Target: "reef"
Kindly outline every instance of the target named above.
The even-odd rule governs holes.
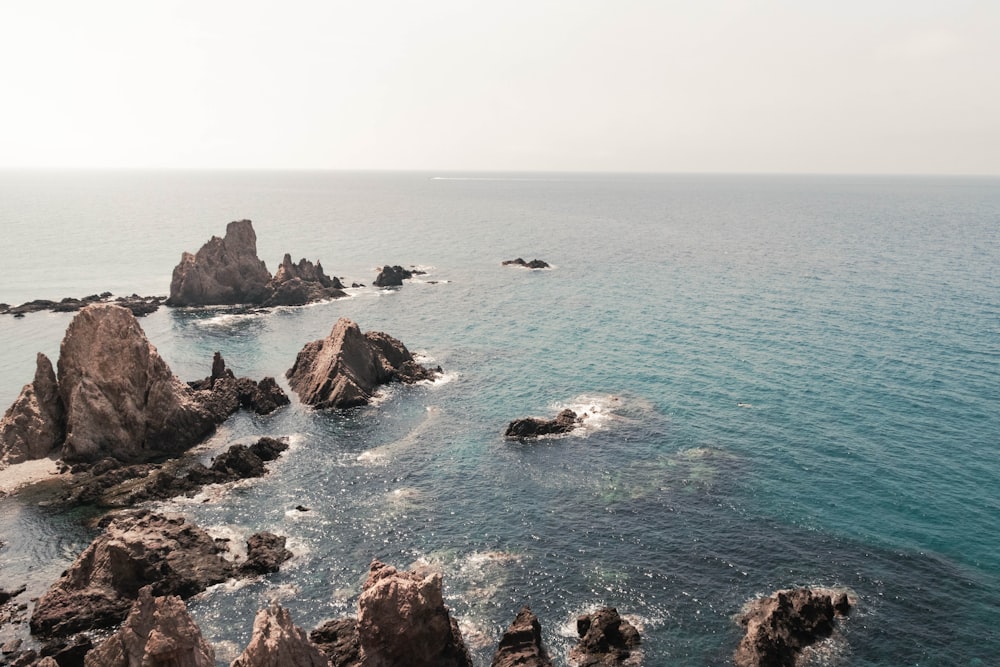
[[[520,418],[510,422],[504,433],[505,437],[520,439],[536,438],[540,436],[567,433],[580,426],[585,416],[579,416],[573,411],[569,409],[564,409],[553,419],[543,419],[534,417]]]
[[[530,269],[547,269],[552,267],[546,262],[539,259],[534,259],[529,262],[526,261],[522,258],[519,257],[512,260],[504,260],[501,265],[508,266],[517,266]]]

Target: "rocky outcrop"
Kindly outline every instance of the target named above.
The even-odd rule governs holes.
[[[292,553],[285,548],[286,536],[279,536],[269,532],[261,532],[251,536],[247,542],[247,559],[240,568],[240,572],[246,576],[262,575],[276,572],[280,569],[280,565],[292,557]]]
[[[499,645],[492,661],[491,667],[552,667],[552,662],[542,643],[540,623],[529,607],[525,606],[518,613],[514,621],[501,638]]]
[[[249,644],[242,654],[231,663],[231,667],[328,667],[329,661],[316,645],[311,642],[304,631],[293,624],[289,612],[279,605],[273,603],[270,608],[260,610],[255,617],[251,639]]]
[[[64,312],[76,312],[93,303],[107,303],[111,302],[131,310],[137,318],[156,311],[164,300],[164,297],[155,296],[145,297],[134,294],[130,296],[118,297],[112,300],[112,295],[109,291],[80,298],[67,297],[57,301],[40,299],[26,302],[17,306],[10,306],[6,304],[0,304],[0,314],[10,314],[16,317],[22,317],[26,314],[43,311]]]
[[[544,269],[551,268],[547,262],[539,259],[534,259],[527,263],[523,258],[519,257],[513,260],[506,260],[501,263],[505,266],[511,265],[518,266],[530,269]]]
[[[415,269],[406,269],[398,265],[393,266],[387,265],[382,267],[373,284],[378,287],[402,286],[403,280],[410,279],[415,275],[423,275],[427,272]]]
[[[440,373],[440,369],[430,370],[416,363],[412,355],[401,342],[381,332],[371,332],[362,334],[357,324],[346,318],[340,318],[327,338],[307,343],[299,353],[293,366],[286,374],[290,385],[303,403],[318,408],[345,408],[366,404],[371,400],[378,386],[391,382],[411,383],[424,379],[430,379]]]
[[[24,386],[19,396],[7,411],[0,423],[0,462],[15,463],[45,457],[64,440],[64,406],[58,390],[56,376],[51,363],[44,354],[38,353],[36,360],[36,369],[33,381]]]
[[[142,588],[150,585],[153,596],[174,595],[186,598],[233,576],[235,566],[222,556],[223,551],[209,535],[180,516],[139,511],[111,518],[103,531],[38,601],[30,619],[31,633],[43,636],[63,636],[74,632],[113,626],[125,618]]]
[[[398,571],[393,567],[374,560],[359,600],[358,632],[363,664],[367,667],[391,667],[402,665],[413,667],[471,667],[472,661],[456,623],[443,603],[440,574],[414,571]]]
[[[270,296],[263,302],[263,306],[288,306],[303,305],[319,301],[347,296],[340,281],[325,274],[319,261],[315,264],[303,258],[296,264],[292,262],[290,254],[285,254],[282,262],[268,286],[271,292]]]
[[[331,667],[360,667],[361,663],[359,638],[356,618],[343,618],[329,621],[311,632],[309,636],[311,641],[317,645],[330,662]]]
[[[179,264],[174,268],[167,305],[172,306],[227,305],[242,304],[262,304],[270,295],[269,283],[271,276],[264,263],[257,257],[256,236],[250,220],[241,220],[228,223],[225,238],[213,237],[195,254],[184,252]]]
[[[522,439],[539,437],[545,435],[568,433],[580,425],[582,418],[577,416],[575,412],[569,409],[563,409],[555,419],[547,420],[533,417],[521,418],[511,421],[504,434],[507,437]]]
[[[130,667],[142,665],[168,667],[215,667],[214,650],[207,644],[181,598],[174,595],[155,597],[150,586],[141,588],[122,627],[96,648],[85,655],[85,667]]]
[[[612,667],[618,665],[638,664],[638,656],[637,650],[640,644],[639,632],[627,621],[621,618],[616,609],[605,606],[591,614],[580,615],[577,620],[577,630],[580,637],[579,643],[571,649],[569,655],[571,663],[577,667]]]
[[[797,658],[802,649],[833,634],[835,617],[846,615],[851,607],[846,593],[822,589],[799,588],[778,591],[768,597],[758,599],[749,603],[739,621],[747,630],[733,657],[736,667],[794,667]]]
[[[262,415],[269,414],[279,408],[290,403],[288,397],[272,377],[265,377],[259,383],[247,377],[236,378],[232,370],[228,369],[224,359],[219,352],[214,352],[211,375],[205,379],[188,383],[190,387],[203,393],[198,395],[199,400],[221,421],[241,407]]]

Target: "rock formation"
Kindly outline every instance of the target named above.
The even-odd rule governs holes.
[[[372,284],[379,287],[401,286],[404,279],[410,279],[415,275],[424,275],[426,272],[415,269],[406,269],[398,265],[393,266],[387,265],[382,267],[377,277]]]
[[[316,644],[328,659],[332,667],[360,667],[361,663],[359,638],[356,618],[343,618],[329,621],[311,632],[309,636],[311,641]]]
[[[580,423],[582,418],[578,417],[575,412],[569,409],[563,409],[556,418],[548,420],[531,417],[515,419],[508,426],[504,435],[508,437],[521,439],[538,437],[544,435],[567,433],[576,428]]]
[[[734,655],[735,667],[794,667],[797,657],[803,648],[831,635],[834,629],[834,618],[849,613],[850,603],[845,593],[826,590],[799,588],[778,591],[768,597],[758,599],[749,604],[739,621],[746,629],[746,633]]]
[[[323,300],[347,296],[340,281],[325,274],[319,261],[315,264],[303,258],[296,264],[292,263],[290,255],[286,253],[273,278],[269,283],[271,294],[263,303],[264,306],[287,306],[302,305]]]
[[[44,457],[64,440],[64,409],[52,364],[44,354],[37,353],[35,377],[32,382],[24,386],[19,396],[6,412],[0,423],[0,456],[6,463],[17,463]]]
[[[281,406],[288,405],[290,401],[285,393],[277,384],[273,377],[265,377],[258,383],[247,377],[236,378],[234,373],[226,367],[225,361],[219,352],[214,353],[211,376],[201,380],[188,383],[190,387],[202,392],[208,391],[212,394],[200,394],[198,399],[221,421],[241,407],[263,415],[269,414]]]
[[[374,560],[359,600],[358,632],[362,655],[362,664],[366,667],[394,667],[400,665],[411,667],[471,667],[472,661],[457,624],[444,605],[439,574],[399,570]]]
[[[329,661],[316,645],[310,641],[305,632],[293,624],[289,612],[276,603],[269,608],[260,610],[255,617],[251,639],[249,644],[242,654],[231,663],[231,667],[329,667]]]
[[[280,565],[292,557],[292,553],[285,548],[286,540],[285,536],[279,536],[269,532],[261,532],[251,536],[247,542],[247,559],[240,568],[240,572],[247,576],[261,575],[276,572],[280,569]]]
[[[85,667],[130,667],[142,665],[169,667],[215,667],[214,650],[207,644],[180,597],[172,596],[154,597],[151,586],[146,586],[141,589],[122,627],[96,648],[85,655]]]
[[[317,408],[346,408],[368,403],[379,385],[395,381],[409,383],[434,377],[441,371],[424,368],[415,362],[412,355],[401,342],[381,332],[370,332],[362,334],[357,324],[346,318],[340,318],[327,338],[307,343],[299,353],[293,366],[286,374],[291,387],[303,402]]]
[[[526,605],[518,613],[514,621],[501,638],[499,645],[492,661],[491,667],[552,667],[552,662],[542,643],[540,622]]]
[[[242,220],[228,223],[225,238],[212,237],[195,255],[184,251],[180,262],[173,271],[169,296],[165,304],[171,306],[223,305],[244,304],[262,304],[270,294],[268,286],[271,276],[264,263],[257,256],[255,233],[250,220]]]
[[[616,609],[605,606],[591,614],[580,615],[577,620],[577,630],[581,639],[577,645],[570,650],[570,661],[577,667],[612,667],[616,665],[637,664],[636,650],[640,644],[640,637],[636,628],[620,617]]]
[[[519,257],[513,260],[506,260],[501,263],[505,266],[510,265],[518,266],[530,269],[542,269],[551,268],[547,262],[539,259],[534,259],[527,263],[523,258]]]
[[[55,312],[76,312],[93,303],[110,303],[113,295],[109,292],[99,293],[80,298],[66,297],[57,302],[43,299],[26,302],[18,306],[11,306],[7,304],[0,304],[0,314],[10,314],[16,317],[22,317],[26,314],[48,310]],[[132,311],[133,315],[140,317],[156,311],[165,298],[157,296],[145,297],[134,294],[130,296],[114,298],[113,302]]]
[[[76,560],[63,575],[38,601],[30,620],[31,633],[43,636],[62,636],[78,631],[113,626],[125,617],[143,587],[149,585],[154,596],[175,595],[186,598],[238,574],[245,574],[240,567],[223,558],[223,550],[206,532],[177,515],[163,515],[144,510],[112,517],[103,531]]]

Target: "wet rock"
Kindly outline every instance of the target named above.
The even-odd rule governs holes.
[[[414,269],[406,269],[399,265],[391,266],[387,265],[382,267],[372,285],[379,287],[402,286],[403,280],[410,279],[415,275],[424,275],[426,272]]]
[[[311,632],[309,636],[311,641],[318,647],[329,660],[332,667],[360,667],[361,663],[359,638],[356,618],[344,618],[329,621]]]
[[[184,599],[232,576],[233,565],[222,557],[221,550],[207,533],[178,515],[165,515],[140,511],[111,518],[103,531],[76,560],[63,575],[38,601],[30,620],[31,633],[43,636],[63,636],[79,631],[113,626],[125,618],[142,587],[149,585],[154,595],[178,595]]]
[[[508,426],[504,435],[508,437],[521,439],[528,438],[533,438],[544,435],[567,433],[579,426],[581,420],[573,410],[563,409],[556,418],[548,420],[531,417],[513,420]]]
[[[285,254],[283,260],[269,285],[272,294],[263,302],[263,306],[288,306],[303,305],[318,301],[347,296],[343,289],[343,284],[335,277],[327,277],[319,261],[315,264],[303,258],[297,264],[292,263],[290,254]]]
[[[246,576],[261,575],[276,572],[280,569],[280,565],[292,557],[293,553],[285,548],[286,536],[279,536],[269,532],[261,532],[251,536],[247,542],[247,559],[241,567],[240,572]]]
[[[836,616],[846,614],[850,607],[846,594],[820,589],[799,588],[778,591],[768,597],[758,599],[748,605],[739,622],[747,630],[734,655],[735,667],[794,667],[797,657],[803,648],[831,635],[834,630],[834,620]]]
[[[93,640],[88,636],[82,633],[67,639],[46,644],[40,649],[40,657],[53,659],[59,667],[85,667],[85,657],[93,648]]]
[[[214,236],[195,254],[184,252],[179,264],[174,268],[167,305],[174,306],[229,305],[240,304],[261,304],[272,294],[268,284],[272,278],[264,262],[257,257],[256,236],[250,220],[241,220],[228,223],[224,239]]]
[[[214,651],[207,643],[188,612],[185,603],[175,595],[154,597],[151,586],[141,588],[122,627],[96,648],[86,655],[84,667],[130,667],[144,665],[170,667],[215,667]]]
[[[581,615],[577,620],[577,630],[581,639],[577,645],[570,650],[570,661],[577,667],[609,667],[617,665],[637,664],[637,650],[640,644],[640,637],[636,628],[620,617],[616,609],[608,607],[604,607],[591,614]]]
[[[373,561],[359,601],[358,629],[363,661],[365,667],[391,667],[405,664],[411,667],[471,667],[472,662],[456,622],[443,604],[440,574],[412,571],[399,571],[378,561]]]
[[[502,636],[490,667],[552,667],[552,662],[542,643],[540,622],[526,605],[518,613],[514,621],[508,629]]]
[[[231,663],[231,667],[328,667],[329,663],[327,659],[317,646],[310,641],[305,632],[293,624],[289,612],[277,604],[272,604],[270,608],[259,611],[255,618],[250,642],[244,652]]]
[[[519,257],[513,260],[506,260],[501,263],[505,266],[511,265],[518,266],[530,269],[542,269],[551,268],[547,262],[539,259],[534,259],[527,263],[523,258]]]
[[[39,352],[36,359],[36,369],[33,381],[23,387],[19,396],[6,412],[0,423],[0,459],[8,463],[13,463],[42,458],[54,450],[64,439],[64,407],[59,392],[55,373],[49,359]]]
[[[409,383],[436,376],[441,370],[428,370],[415,362],[411,354],[401,342],[383,333],[373,331],[363,335],[356,323],[346,318],[340,318],[327,338],[307,343],[299,353],[293,366],[286,374],[292,389],[305,404],[318,408],[346,408],[366,404],[371,400],[378,386],[395,381]]]

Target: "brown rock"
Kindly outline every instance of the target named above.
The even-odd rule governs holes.
[[[319,261],[315,264],[303,258],[297,264],[292,263],[290,254],[285,254],[283,260],[269,286],[272,293],[264,302],[264,306],[301,305],[323,300],[347,296],[340,281],[325,274]]]
[[[556,418],[548,420],[531,417],[516,419],[509,424],[505,432],[505,436],[519,439],[532,438],[545,435],[566,433],[573,430],[579,425],[581,420],[574,411],[565,408]]]
[[[271,276],[264,263],[257,257],[256,238],[250,219],[228,223],[225,238],[212,237],[195,255],[184,252],[180,262],[173,271],[169,296],[165,304],[172,306],[223,305],[242,304],[262,304],[270,295],[271,291],[268,286]]]
[[[32,382],[24,386],[20,394],[0,421],[0,459],[11,464],[41,458],[47,455],[62,442],[64,435],[64,408],[51,362],[44,354],[38,353],[36,361],[36,372]]]
[[[636,664],[638,656],[636,650],[640,644],[639,632],[627,621],[621,618],[616,609],[608,607],[604,607],[591,614],[581,615],[577,620],[577,630],[581,638],[578,644],[570,650],[570,661],[578,667],[611,667],[617,665]]]
[[[204,639],[199,629],[189,614],[183,601],[177,595],[154,597],[151,585],[141,588],[123,626],[95,649],[86,654],[84,667],[130,667],[142,665],[168,667],[215,667],[214,652]]]
[[[412,276],[424,272],[408,270],[398,265],[393,266],[387,265],[382,267],[376,279],[373,281],[373,285],[380,287],[400,286],[403,284],[403,280],[412,278]]]
[[[291,558],[293,554],[285,548],[286,536],[280,536],[265,531],[252,535],[247,542],[247,559],[239,570],[246,576],[266,574],[276,572],[280,569],[281,564]]]
[[[440,575],[408,571],[400,572],[390,566],[374,560],[359,600],[358,632],[364,667],[392,667],[400,665],[411,667],[471,667],[472,662],[456,622],[450,615],[443,602]]]
[[[255,617],[251,641],[242,654],[231,663],[231,667],[328,667],[329,662],[317,646],[310,641],[305,632],[294,625],[287,610],[276,604],[272,604],[271,608],[260,610]]]
[[[359,638],[356,618],[344,618],[328,621],[310,633],[310,640],[315,643],[329,660],[332,667],[360,667],[361,663]]]
[[[293,366],[286,374],[290,385],[304,403],[317,408],[346,408],[368,403],[379,385],[394,381],[411,382],[421,379],[419,369],[431,377],[438,371],[427,371],[414,362],[411,354],[401,342],[381,332],[362,333],[354,322],[346,318],[340,318],[327,338],[307,343],[299,353]]]
[[[518,613],[514,621],[508,629],[502,636],[490,667],[552,667],[552,662],[542,643],[540,622],[526,605]]]

